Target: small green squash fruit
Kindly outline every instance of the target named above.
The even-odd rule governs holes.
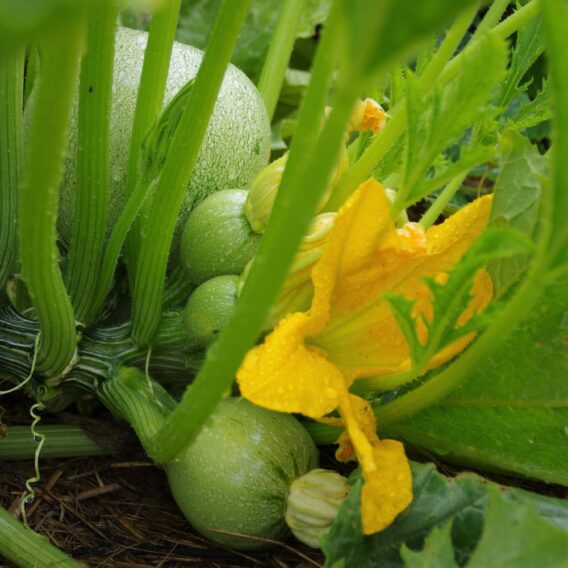
[[[222,401],[193,444],[177,459],[167,465],[166,469],[171,489],[178,506],[196,529],[213,541],[230,548],[246,550],[264,548],[271,545],[253,538],[282,539],[288,531],[285,521],[288,497],[292,482],[317,466],[318,452],[309,434],[293,416],[266,410],[255,406],[243,399],[231,398]],[[230,534],[230,532],[248,535],[252,538]]]
[[[223,275],[211,279],[203,283],[191,294],[184,311],[184,324],[189,337],[189,342],[192,348],[205,348],[214,340],[217,334],[226,324],[230,318],[237,300],[239,277],[234,275]]]
[[[233,65],[229,64],[181,207],[178,228],[184,222],[192,208],[212,192],[233,187],[247,187],[255,176],[268,162],[271,140],[269,119],[262,99],[258,91],[246,75]],[[116,32],[111,116],[110,145],[110,190],[108,216],[109,231],[114,225],[125,203],[125,182],[130,140],[138,90],[148,36],[147,32],[120,27]],[[60,198],[59,232],[63,240],[69,242],[73,217],[76,176],[77,122],[78,106],[76,102],[72,114],[70,137]],[[202,50],[174,41],[164,99],[164,107],[186,83],[195,77],[203,57]]]
[[[255,253],[259,244],[260,236],[254,233],[246,217],[244,209],[248,191],[240,189],[231,189],[217,192],[211,195],[195,208],[190,214],[183,230],[181,241],[181,259],[191,283],[200,284],[216,276],[227,274],[240,274]]]

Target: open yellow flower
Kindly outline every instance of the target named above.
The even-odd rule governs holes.
[[[345,428],[337,455],[339,459],[358,458],[364,478],[361,500],[362,521],[365,534],[370,534],[386,528],[412,500],[411,474],[402,443],[378,438],[373,410],[365,400],[349,393],[349,387],[356,378],[401,372],[409,368],[411,363],[408,346],[388,303],[383,297],[385,292],[399,293],[416,300],[415,311],[427,317],[431,314],[430,291],[421,278],[428,276],[443,279],[448,270],[456,263],[486,226],[491,204],[490,196],[478,199],[442,224],[424,231],[421,226],[409,223],[398,230],[390,217],[390,203],[382,186],[376,180],[369,180],[358,189],[339,212],[320,258],[312,270],[314,293],[310,310],[306,313],[294,313],[284,318],[262,344],[248,353],[237,375],[242,395],[259,406],[282,412],[299,413],[318,420],[337,409]],[[491,281],[485,272],[479,272],[472,289],[472,298],[460,321],[464,323],[474,314],[486,306],[492,295]],[[429,368],[445,362],[461,351],[472,338],[472,333],[447,347],[430,361]]]

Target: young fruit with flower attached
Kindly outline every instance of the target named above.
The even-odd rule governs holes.
[[[318,469],[318,452],[311,437],[298,420],[291,415],[269,411],[240,398],[227,398],[222,401],[192,444],[174,460],[164,465],[172,493],[179,507],[195,528],[212,540],[227,547],[244,550],[266,548],[287,535],[289,529],[301,540],[311,546],[319,547],[319,539],[331,526],[348,491],[347,480],[334,472]],[[153,438],[176,403],[162,387],[136,369],[122,367],[112,378],[99,386],[97,395],[112,412],[131,424],[145,449],[149,447]]]

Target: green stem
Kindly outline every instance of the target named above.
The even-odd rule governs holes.
[[[147,377],[138,369],[125,367],[121,367],[113,377],[101,384],[97,390],[97,394],[100,400],[117,416],[128,422],[135,431],[147,453],[153,439],[164,423],[166,418],[176,405],[175,401],[158,383]]]
[[[53,545],[45,538],[25,527],[11,516],[6,510],[0,507],[0,555],[21,568],[56,568],[84,568],[84,565],[77,562]]]
[[[374,140],[355,164],[343,176],[327,206],[327,209],[338,209],[357,187],[370,176],[377,165],[407,127],[408,118],[404,101],[400,101],[391,112],[391,116],[382,132]],[[444,57],[436,55],[419,80],[420,87],[427,92],[436,83],[442,86],[448,84],[459,72],[464,52],[472,47],[474,42],[470,42],[466,49],[447,62],[457,45],[451,48],[457,38],[458,43],[469,25],[464,29],[467,19],[464,13],[464,17],[457,20],[446,37],[440,49],[448,42],[444,50]],[[503,38],[507,38],[521,27],[538,15],[540,9],[539,0],[532,0],[495,27],[491,32]]]
[[[178,22],[181,0],[166,0],[159,3],[152,17],[144,59],[133,122],[133,127],[130,142],[130,149],[127,167],[126,188],[126,195],[129,196],[135,191],[139,181],[139,163],[143,140],[161,112],[166,86],[171,54]],[[140,222],[135,222],[127,240],[126,257],[129,273],[130,288],[134,291],[134,277],[140,246]]]
[[[445,187],[425,213],[420,220],[420,224],[426,229],[430,227],[443,212],[455,194],[459,189],[467,176],[467,172],[458,175],[449,183]]]
[[[8,279],[14,267],[17,248],[16,240],[18,188],[22,158],[22,126],[24,58],[25,48],[21,46],[0,53],[0,122],[1,126],[0,131],[0,302],[4,295]]]
[[[105,0],[96,4],[90,14],[85,55],[82,60],[79,95],[77,159],[77,177],[74,214],[68,257],[66,281],[76,318],[86,324],[90,323],[87,319],[97,287],[97,279],[104,248],[109,192],[109,151],[114,49],[114,37],[116,25],[117,9],[115,0]]]
[[[309,421],[301,422],[317,445],[331,445],[337,442],[338,438],[344,430],[340,427]]]
[[[284,79],[285,72],[288,65],[293,48],[302,12],[305,4],[305,0],[285,0],[280,12],[277,23],[258,83],[258,89],[264,100],[269,118],[272,119]]]
[[[27,47],[27,56],[25,66],[24,95],[23,103],[25,108],[39,72],[40,60],[39,51],[37,45],[32,44]]]
[[[115,374],[118,367],[124,365],[145,368],[148,351],[135,343],[131,336],[131,325],[129,321],[119,325],[106,328],[98,328],[86,331],[79,346],[77,363],[60,384],[41,396],[42,401],[53,411],[65,406],[65,401],[72,402],[77,399],[77,390],[86,391],[91,397],[94,386],[107,380]],[[0,367],[2,371],[2,377],[17,385],[30,376],[39,327],[37,321],[28,319],[19,314],[9,305],[2,305],[0,309],[0,327],[2,331],[0,339]],[[161,378],[187,375],[187,369],[194,366],[195,356],[187,355],[188,339],[183,320],[183,311],[164,313],[160,325],[150,361],[150,372]],[[39,386],[36,381],[29,384],[33,396],[38,396],[40,390],[45,391],[44,385]]]
[[[472,38],[476,38],[496,26],[501,18],[506,8],[507,8],[511,0],[494,0],[482,20],[477,27]]]
[[[145,179],[140,179],[134,191],[130,194],[129,198],[116,223],[113,228],[107,244],[99,274],[97,277],[97,283],[91,309],[88,313],[88,320],[95,317],[103,305],[106,298],[112,287],[114,275],[123,245],[136,219],[139,214],[146,199],[153,189],[156,183],[148,183]]]
[[[293,141],[274,209],[250,273],[231,319],[209,351],[204,365],[193,383],[186,391],[182,400],[152,443],[150,455],[158,462],[169,462],[195,437],[225,392],[230,386],[246,351],[253,345],[263,325],[270,307],[276,298],[301,239],[305,232],[328,181],[339,154],[345,130],[356,96],[357,85],[339,85],[331,114],[318,138],[328,90],[336,60],[337,39],[341,24],[339,3],[334,3],[315,58],[310,84],[301,107],[297,131]]]
[[[22,276],[30,293],[41,327],[40,357],[39,362],[41,369],[49,375],[56,375],[62,372],[72,359],[75,351],[76,340],[74,312],[60,272],[56,242],[56,221],[58,205],[58,191],[62,170],[62,158],[65,152],[72,100],[79,69],[80,56],[83,39],[83,21],[68,18],[58,23],[45,33],[42,45],[42,67],[38,80],[37,95],[32,113],[25,165],[20,191],[19,216],[19,236]]]
[[[59,424],[61,425],[45,425],[38,428],[39,432],[45,436],[45,443],[41,451],[41,459],[98,456],[108,455],[109,452],[100,446],[79,427]],[[5,436],[0,437],[0,460],[30,460],[34,459],[37,446],[37,441],[32,434],[29,426],[12,426],[8,428]]]
[[[153,201],[144,220],[143,239],[137,264],[134,291],[133,320],[133,336],[142,345],[150,344],[158,326],[161,312],[168,256],[181,203],[199,151],[217,96],[222,81],[248,8],[249,0],[225,0],[221,8],[209,41],[207,49],[197,75],[185,109],[162,171],[156,190],[160,198]],[[191,132],[193,136],[187,136],[187,132]]]

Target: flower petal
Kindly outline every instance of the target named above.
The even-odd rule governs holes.
[[[409,464],[404,451],[404,446],[399,441],[388,440],[381,440],[373,446],[374,459],[377,466],[376,471],[365,473],[365,483],[362,488],[361,499],[362,524],[364,534],[372,534],[388,527],[402,511],[406,509],[413,499],[412,486],[412,476]]]
[[[418,312],[428,313],[430,306],[430,291],[421,279],[425,276],[439,277],[444,275],[461,257],[486,226],[492,199],[488,196],[471,203],[442,224],[427,231],[422,242],[419,229],[408,225],[393,236],[392,231],[385,230],[384,234],[389,234],[388,240],[380,243],[373,254],[368,254],[355,271],[341,273],[334,285],[333,306],[328,325],[317,335],[316,344],[328,351],[330,360],[338,366],[350,381],[360,376],[377,376],[404,371],[410,364],[408,346],[388,303],[381,298],[385,292],[394,292],[415,300]],[[472,289],[473,299],[466,311],[470,314],[486,306],[493,294],[490,279],[485,274]],[[446,350],[443,357],[435,358],[436,365],[447,360],[464,348],[474,335],[470,335],[454,345],[452,350]],[[370,212],[373,202],[366,200],[365,220],[370,216],[385,215],[384,209],[379,207]],[[352,227],[365,221],[361,218],[351,220]]]
[[[382,530],[391,524],[399,513],[403,511],[412,501],[412,476],[402,443],[392,440],[380,440],[376,433],[375,417],[368,402],[358,396],[350,395],[340,400],[340,410],[345,422],[347,435],[361,467],[364,480],[361,496],[361,506],[363,530],[365,534],[371,534]],[[339,442],[347,450],[346,438],[343,434]]]
[[[318,348],[304,345],[306,332],[310,327],[310,318],[300,312],[283,319],[273,333],[268,336],[263,344],[250,350],[237,374],[241,394],[250,401],[262,407],[281,412],[300,413],[313,418],[318,418],[334,410],[339,405],[339,398],[346,389],[344,379],[339,370],[325,358]]]

